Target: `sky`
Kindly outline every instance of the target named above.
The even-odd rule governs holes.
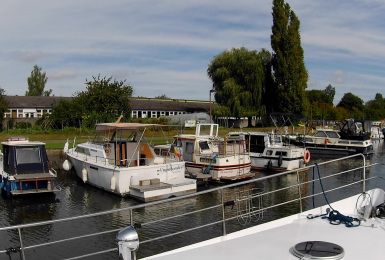
[[[86,89],[85,82],[98,75],[124,81],[134,88],[133,96],[157,97],[163,94],[171,98],[208,100],[212,83],[207,74],[207,68],[211,60],[217,55],[232,48],[246,47],[251,50],[271,49],[270,42],[272,22],[272,0],[151,0],[67,0],[63,1],[47,0],[2,0],[0,11],[0,87],[4,89],[7,95],[24,95],[28,87],[27,80],[35,64],[41,67],[48,77],[45,90],[52,89],[55,96],[73,96]],[[336,90],[334,103],[338,103],[345,93],[350,92],[362,98],[365,102],[374,98],[377,93],[385,94],[385,0],[286,0],[301,22],[300,32],[306,67],[309,75],[308,89],[325,89],[330,83]]]

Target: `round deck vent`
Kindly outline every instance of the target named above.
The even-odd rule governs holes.
[[[312,259],[316,260],[321,259],[335,260],[342,259],[344,255],[344,251],[342,247],[338,245],[329,242],[319,241],[306,241],[297,244],[290,249],[291,253],[297,257],[301,259]]]

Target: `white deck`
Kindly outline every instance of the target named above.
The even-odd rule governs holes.
[[[290,248],[299,242],[310,241],[324,241],[334,243],[342,246],[345,252],[344,259],[385,259],[384,247],[385,237],[385,220],[376,218],[361,222],[361,226],[348,228],[344,224],[338,225],[330,225],[327,219],[316,218],[310,220],[306,218],[309,211],[301,214],[292,216],[241,231],[230,234],[224,237],[210,240],[155,256],[147,259],[209,259],[219,259],[223,260],[228,259],[299,259],[289,252]],[[343,214],[348,214],[355,206],[357,196],[355,196],[332,205],[334,209],[339,211]],[[319,213],[320,209],[310,211]],[[322,213],[326,212],[323,206]]]

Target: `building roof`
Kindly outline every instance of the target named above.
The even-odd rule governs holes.
[[[164,99],[142,98],[130,98],[130,105],[132,110],[146,110],[169,111],[175,111],[198,112],[208,112],[210,109],[210,102],[206,101],[187,100],[173,99]]]
[[[140,98],[130,98],[130,106],[132,110],[157,111],[183,111],[192,113],[195,112],[208,112],[210,109],[210,102],[206,101],[171,99]],[[68,100],[73,98],[71,97],[43,96],[3,96],[8,103],[8,107],[11,109],[18,108],[52,108],[60,99],[64,99]]]
[[[58,102],[61,99],[71,99],[71,97],[67,97],[47,96],[4,96],[4,97],[7,102],[10,109],[15,108],[52,108],[54,104]]]

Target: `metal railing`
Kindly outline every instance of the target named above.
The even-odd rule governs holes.
[[[54,246],[65,248],[66,243],[78,243],[83,240],[92,239],[100,240],[109,237],[110,247],[102,249],[98,247],[73,255],[59,256],[65,259],[82,259],[92,256],[101,256],[115,254],[117,259],[115,236],[121,228],[130,225],[137,227],[140,239],[140,249],[137,253],[146,256],[161,252],[163,250],[154,250],[154,244],[163,242],[168,238],[178,236],[186,236],[198,240],[211,238],[212,235],[223,236],[238,229],[257,224],[252,218],[256,218],[260,224],[283,216],[279,208],[293,206],[299,213],[309,207],[310,201],[319,196],[358,185],[360,191],[366,191],[366,181],[376,178],[376,176],[367,177],[367,168],[377,164],[367,165],[365,156],[358,154],[312,165],[296,170],[271,175],[201,191],[194,194],[171,198],[164,200],[101,212],[66,218],[0,228],[0,234],[4,232],[13,234],[12,245],[6,248],[0,248],[0,255],[19,253],[21,259],[29,259],[28,252],[42,250]],[[58,225],[63,225],[69,228],[81,225],[89,225],[91,231],[84,234],[74,234],[70,236],[46,241],[35,242],[30,239],[26,244],[28,229],[38,230],[46,226],[54,227]],[[315,178],[314,174],[320,167],[328,167],[334,163],[340,163],[345,161],[352,162],[353,166],[348,169],[332,171],[328,168],[329,174]],[[108,224],[107,220],[115,224],[103,230],[92,231],[92,223],[94,218],[102,218]],[[309,186],[321,181],[331,185],[323,192],[314,190],[310,192]],[[274,181],[280,178],[293,179],[293,183],[274,188]],[[282,196],[286,199],[282,201],[272,199],[282,192],[286,195],[288,190],[295,191],[293,196]],[[334,183],[331,178],[342,178],[344,182],[335,187],[330,187]],[[207,232],[206,237],[201,238],[202,230],[213,230],[219,227],[220,232]],[[350,174],[354,176],[347,184],[344,176]],[[184,246],[182,242],[176,246]],[[313,179],[309,179],[312,174],[313,169]],[[70,230],[64,229],[70,234]],[[185,240],[187,244],[192,242]]]

